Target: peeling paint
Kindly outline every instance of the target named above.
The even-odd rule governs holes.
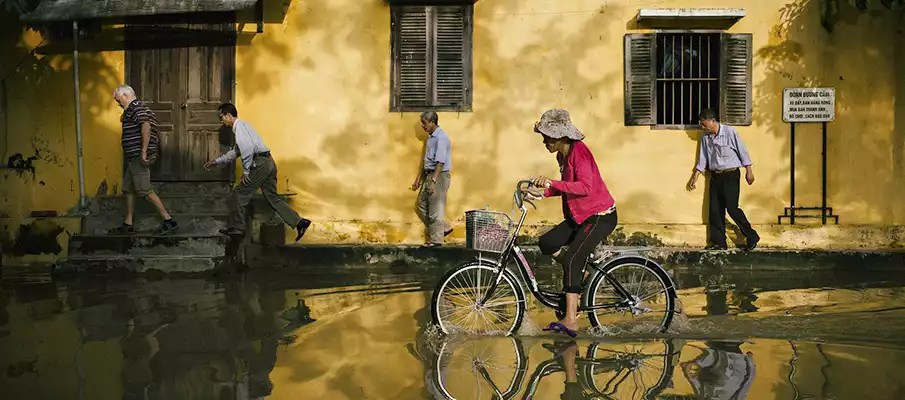
[[[17,153],[10,156],[7,162],[7,167],[16,171],[16,172],[21,178],[25,171],[31,171],[33,179],[36,172],[33,161],[40,159],[40,152],[36,151],[34,155],[26,158],[22,153]]]
[[[6,254],[16,256],[49,254],[59,255],[63,250],[57,238],[60,234],[64,232],[64,228],[52,221],[48,220],[36,220],[26,224],[20,225],[14,237],[9,237],[9,234],[2,238],[3,249]]]

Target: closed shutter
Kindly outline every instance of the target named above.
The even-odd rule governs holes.
[[[393,50],[391,111],[418,111],[430,109],[441,111],[471,111],[472,55],[472,6],[393,6],[391,18]]]
[[[396,52],[396,97],[397,105],[403,107],[412,106],[416,107],[428,105],[430,96],[429,89],[429,32],[427,8],[422,7],[401,7],[394,14],[393,28],[397,34],[395,46]]]
[[[435,43],[436,47],[435,88],[435,106],[441,106],[459,107],[466,104],[468,86],[466,82],[466,53],[470,54],[470,48],[466,48],[467,40],[466,41],[467,24],[466,7],[439,7],[435,8],[436,22],[436,28]]]
[[[752,34],[733,34],[723,33],[721,40],[722,54],[721,85],[721,96],[720,121],[728,125],[751,125],[752,121]]]
[[[655,60],[655,35],[651,33],[643,34],[625,34],[624,45],[625,80],[624,84],[625,94],[625,125],[629,126],[640,125],[655,125],[654,110],[655,80],[654,70]]]

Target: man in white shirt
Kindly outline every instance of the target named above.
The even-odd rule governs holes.
[[[265,146],[261,137],[250,124],[237,118],[238,114],[236,107],[229,103],[224,103],[219,108],[221,122],[226,126],[231,127],[235,135],[235,147],[225,154],[204,164],[204,168],[209,171],[216,165],[234,162],[240,156],[242,160],[243,174],[239,184],[233,189],[230,199],[231,210],[229,227],[219,232],[232,236],[240,236],[245,234],[245,210],[254,193],[260,188],[266,200],[284,222],[297,230],[296,242],[302,238],[310,224],[310,220],[302,218],[283,201],[279,197],[276,190],[277,178],[277,168],[270,154],[270,150]]]

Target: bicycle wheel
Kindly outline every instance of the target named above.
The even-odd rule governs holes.
[[[604,328],[616,332],[666,332],[674,316],[676,294],[671,280],[663,269],[652,262],[640,257],[631,257],[618,260],[606,266],[603,272],[598,272],[591,278],[590,283],[585,289],[582,300],[585,306],[612,306],[614,307],[596,309],[588,312],[592,326]],[[626,299],[613,285],[612,281],[618,282],[631,297]]]
[[[476,399],[480,398],[513,399],[520,389],[526,374],[528,363],[527,355],[520,341],[512,337],[478,337],[454,341],[444,342],[436,356],[432,371],[433,378],[434,396],[450,400]]]
[[[431,306],[434,323],[446,334],[458,332],[485,334],[500,334],[509,335],[518,330],[526,309],[525,295],[516,277],[508,270],[504,271],[502,279],[488,302],[482,305],[477,304],[485,296],[490,286],[495,282],[499,268],[478,262],[474,262],[462,266],[447,273],[434,292]]]
[[[586,381],[586,385],[601,396],[614,399],[653,399],[668,387],[672,380],[675,367],[679,360],[681,349],[675,345],[673,338],[653,341],[637,343],[591,343],[586,354],[589,359],[603,361],[599,363],[592,363],[586,366],[583,377]]]

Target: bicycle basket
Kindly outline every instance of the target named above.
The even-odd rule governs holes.
[[[512,220],[507,214],[500,212],[485,210],[471,210],[466,212],[466,247],[472,250],[495,253],[502,253],[511,237]]]

